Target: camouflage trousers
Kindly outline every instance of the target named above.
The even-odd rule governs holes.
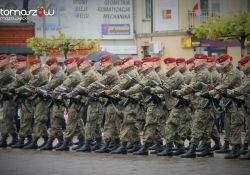
[[[211,135],[212,129],[214,125],[214,118],[209,114],[210,109],[196,109],[194,113],[194,119],[192,125],[191,143],[195,145],[198,145],[201,140],[209,140]]]
[[[139,131],[137,127],[136,128],[137,113],[139,106],[140,105],[134,104],[129,103],[125,108],[124,111],[124,117],[120,134],[120,140],[123,141],[129,142],[131,143],[135,142],[140,141],[139,135]]]
[[[245,118],[245,121],[246,133],[244,141],[244,143],[250,143],[250,109],[246,109],[245,116],[244,114]]]
[[[101,138],[102,137],[101,132],[101,122],[104,115],[104,111],[102,105],[98,102],[92,101],[94,102],[89,102],[88,108],[87,111],[87,118],[85,130],[85,139],[88,140],[93,140],[97,138]]]
[[[156,141],[159,142],[161,142],[163,138],[165,138],[166,129],[165,131],[166,123],[166,122],[169,117],[169,115],[170,111],[169,111],[165,108],[163,106],[159,108],[159,115],[160,115],[158,124],[158,128],[159,134],[157,139],[156,137]]]
[[[11,99],[5,99],[7,100],[3,100],[3,117],[2,132],[2,136],[8,136],[8,134],[12,134],[11,135],[18,133],[17,132],[15,124],[15,118],[17,114],[16,113],[16,108],[17,108],[14,101]]]
[[[238,109],[234,103],[233,103],[231,107],[229,109],[225,115],[225,123],[225,140],[229,141],[229,143],[233,145],[240,144],[241,144],[241,131],[243,124],[244,109],[243,107],[239,108]]]
[[[49,138],[53,139],[58,138],[63,136],[63,130],[62,128],[64,120],[64,108],[63,106],[53,105],[52,109],[51,107],[50,116],[50,121],[51,127],[49,135]]]
[[[32,135],[32,126],[34,118],[34,112],[32,107],[32,103],[31,101],[26,99],[22,99],[21,104],[21,112],[20,125],[19,136],[23,138]]]
[[[135,124],[139,131],[140,132],[142,132],[144,130],[145,122],[146,111],[144,106],[140,105],[139,105],[136,118],[136,124]]]
[[[81,111],[82,104],[78,104],[74,103],[70,106],[68,113],[68,119],[66,124],[66,128],[65,137],[66,139],[70,139],[72,140],[74,136],[78,136],[78,138],[84,138],[85,134],[84,126],[82,118]]]
[[[109,140],[118,139],[119,137],[119,129],[117,125],[117,119],[118,113],[117,115],[117,110],[114,104],[110,103],[105,108],[105,114],[104,131],[104,138],[105,140]]]
[[[48,137],[47,128],[48,117],[49,113],[48,104],[46,101],[40,100],[36,106],[35,105],[34,114],[34,119],[33,136],[35,138],[44,137]]]

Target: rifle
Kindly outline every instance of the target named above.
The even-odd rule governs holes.
[[[84,96],[94,101],[98,101],[98,97],[92,95],[86,92],[86,90],[87,88],[80,85],[78,85],[78,90],[76,90],[77,92],[76,91],[77,95],[79,95]]]
[[[158,105],[161,104],[161,98],[157,95],[153,93],[150,92],[146,92],[147,94],[151,96],[148,100],[145,101],[146,104],[149,104],[152,100],[153,102],[153,103]],[[142,88],[148,87],[146,86],[145,85],[141,83],[133,77],[132,78],[129,74],[125,74],[127,77],[129,79],[135,83],[139,84]],[[153,82],[155,81],[153,80],[152,80]]]
[[[104,106],[106,106],[110,103],[111,103],[115,104],[120,103],[118,102],[122,100],[120,98],[111,96],[105,93],[105,91],[101,91],[98,95],[98,97],[107,98],[108,100],[105,104]]]
[[[139,102],[140,101],[135,98],[131,96],[127,96],[121,93],[118,94],[121,96],[127,98],[127,100],[123,103],[123,107],[125,107],[130,103],[134,104],[138,104]]]

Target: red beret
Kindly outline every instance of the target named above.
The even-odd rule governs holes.
[[[242,65],[243,65],[249,62],[250,60],[250,55],[248,55],[242,58],[237,62]]]
[[[177,58],[176,61],[176,63],[183,63],[184,62],[185,64],[185,58]]]
[[[36,64],[41,63],[41,60],[37,58],[36,59],[32,59],[29,63],[31,64],[29,65],[33,65]]]
[[[56,57],[52,57],[50,58],[46,61],[46,63],[49,67],[50,66],[56,62],[57,62],[57,58]]]
[[[220,63],[225,61],[229,59],[232,61],[232,57],[230,55],[226,54],[222,54],[217,58],[217,62],[219,62]]]
[[[216,62],[216,58],[212,57],[207,57],[207,62]]]
[[[101,56],[100,61],[100,62],[104,62],[109,61],[111,60],[112,56],[108,54]]]
[[[89,61],[90,65],[93,66],[95,65],[95,62],[91,61]]]
[[[194,62],[195,58],[193,57],[191,58],[190,58],[186,60],[186,64],[190,64]]]
[[[207,55],[206,55],[202,53],[198,53],[193,56],[197,59],[207,59]]]
[[[142,60],[142,62],[153,62],[154,59],[151,57],[144,57]]]
[[[114,62],[113,65],[115,66],[119,65],[123,65],[123,60],[118,60]]]
[[[74,57],[76,62],[78,62],[80,58],[81,57]]]
[[[25,62],[27,60],[25,56],[19,55],[18,55],[16,59],[17,62]]]
[[[130,56],[126,57],[125,57],[122,59],[123,63],[124,63],[132,59],[132,57]]]
[[[176,62],[176,59],[171,57],[168,57],[164,59],[164,63],[167,64],[168,63],[172,63]]]
[[[153,60],[153,62],[160,61],[160,56],[156,56],[152,57]]]
[[[70,58],[69,58],[65,60],[64,59],[64,64],[66,64],[66,65],[71,63],[75,61],[75,59],[76,58],[72,57]]]
[[[83,58],[78,58],[80,59],[76,60],[78,65],[79,65],[85,61],[86,61],[86,57],[81,57]]]
[[[134,65],[141,65],[142,63],[142,61],[140,60],[134,60]]]
[[[8,58],[8,55],[4,54],[0,55],[0,60],[4,60],[4,59]]]

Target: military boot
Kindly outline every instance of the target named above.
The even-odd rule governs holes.
[[[216,153],[229,153],[230,152],[229,147],[229,142],[227,141],[225,141],[223,147],[219,150],[216,151]]]
[[[75,151],[77,152],[91,152],[91,141],[93,140],[86,140],[85,144],[80,148]]]
[[[236,145],[232,145],[232,150],[227,154],[226,154],[224,158],[227,159],[235,159],[239,157],[240,155],[240,151],[239,153],[240,149],[240,145],[238,144]]]
[[[156,144],[156,146],[154,150],[149,153],[152,154],[156,154],[163,151],[164,149],[162,145],[163,145],[162,142],[163,141],[158,141]]]
[[[84,146],[85,141],[84,137],[80,137],[79,140],[78,145],[72,148],[72,150],[75,150],[79,149]]]
[[[48,140],[48,136],[44,136],[43,139],[44,140],[43,144],[38,147],[38,148],[42,148],[43,147],[47,144]]]
[[[141,145],[140,141],[137,141],[133,143],[133,147],[131,149],[127,149],[128,154],[129,153],[132,153],[138,151],[140,149]]]
[[[219,139],[214,139],[215,144],[212,149],[214,151],[220,150],[222,148],[221,143]]]
[[[24,145],[24,149],[37,149],[38,147],[37,142],[39,138],[34,138],[30,144],[25,146]]]
[[[64,140],[63,141],[63,136],[61,136],[57,138],[58,142],[53,148],[54,149],[58,148],[63,144]]]
[[[110,143],[110,140],[105,140],[105,141],[101,148],[95,151],[97,153],[105,153],[110,152],[110,149],[108,147]]]
[[[173,153],[172,150],[173,145],[171,143],[167,143],[165,146],[165,149],[161,152],[158,153],[157,156],[172,156]]]
[[[2,136],[2,138],[0,142],[0,148],[4,148],[8,146],[7,143],[7,137],[9,136],[5,135],[7,136]]]
[[[148,155],[148,149],[149,145],[150,145],[153,143],[145,142],[144,145],[142,145],[140,149],[136,152],[133,153],[133,155]]]
[[[133,144],[130,142],[128,142],[126,148],[128,150],[133,148]]]
[[[201,152],[205,150],[205,144],[202,140],[201,142],[196,150],[196,152]]]
[[[50,138],[49,138],[45,146],[41,147],[40,150],[53,150],[53,143],[54,139]]]
[[[15,132],[13,135],[12,133],[12,139],[10,143],[7,145],[10,147],[18,142],[18,136]]]
[[[113,151],[111,151],[111,154],[126,154],[127,152],[126,145],[127,147],[127,142],[123,141],[125,142],[121,142],[120,147]]]
[[[27,141],[24,145],[24,147],[31,144],[33,141],[33,139],[31,135],[28,135],[27,137]]]
[[[180,155],[186,153],[186,152],[185,148],[183,144],[179,144],[181,145],[177,145],[177,147],[176,151],[175,151],[172,153],[174,157],[175,156]]]
[[[91,147],[91,151],[95,151],[99,149],[100,149],[102,140],[102,138],[96,138],[96,142],[95,145]]]
[[[250,148],[247,153],[247,154],[241,156],[240,159],[241,160],[250,160]]]
[[[151,146],[147,149],[150,150],[154,150],[158,147],[157,143],[158,145],[157,141],[154,145],[153,143],[153,146]]]
[[[22,138],[19,138],[18,142],[10,147],[14,148],[23,148],[24,146],[24,142],[25,138],[24,137],[20,137]]]
[[[67,138],[66,138],[63,143],[60,147],[56,148],[56,151],[69,151],[70,144],[71,140]]]
[[[183,158],[195,158],[196,156],[196,148],[197,146],[193,144],[191,144],[189,149],[186,153],[181,155],[180,157]]]
[[[249,143],[244,143],[241,148],[239,154],[240,152],[240,155],[246,154],[248,151],[248,149]]]
[[[206,145],[204,146],[204,150],[199,154],[196,155],[199,157],[203,157],[210,156],[210,157],[214,156],[214,154],[211,148],[210,144],[208,145]]]
[[[118,138],[119,139],[114,139],[113,144],[113,146],[109,148],[111,152],[112,151],[113,151],[117,149],[118,147],[119,149],[120,143],[120,139]]]

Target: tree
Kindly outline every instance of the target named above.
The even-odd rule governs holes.
[[[244,12],[239,13],[239,14],[229,17],[222,18],[218,16],[210,17],[208,21],[200,26],[192,30],[192,34],[199,38],[203,38],[213,40],[219,40],[228,41],[237,40],[240,42],[241,50],[241,55],[243,56],[247,54],[247,51],[245,43],[248,36],[250,36],[250,13]]]

